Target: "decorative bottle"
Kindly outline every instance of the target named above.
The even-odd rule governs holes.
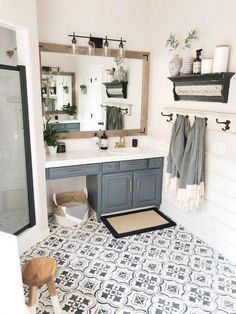
[[[94,133],[94,136],[92,138],[93,144],[93,148],[96,150],[100,149],[100,138],[99,138],[97,133]]]
[[[201,55],[202,49],[198,49],[197,51],[196,49],[196,58],[194,59],[193,66],[193,74],[200,74],[201,72],[201,57],[200,59]]]
[[[105,131],[104,131],[101,137],[101,139],[100,146],[101,150],[107,150],[108,148],[108,139],[106,135]]]

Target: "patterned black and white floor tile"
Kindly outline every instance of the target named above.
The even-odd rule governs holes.
[[[97,221],[94,213],[84,225],[67,228],[58,227],[52,220],[50,224],[51,233],[48,238],[31,249],[22,256],[22,263],[32,258],[42,256],[50,256],[57,260],[58,266],[56,282],[62,313],[75,314],[178,314],[186,313],[193,314],[211,313],[216,314],[236,314],[236,265],[229,263],[226,259],[181,226],[171,228],[118,239],[114,238],[103,224]],[[40,290],[37,313],[44,314],[49,314],[53,313],[47,289],[44,285]],[[28,291],[26,286],[25,292],[26,296]]]

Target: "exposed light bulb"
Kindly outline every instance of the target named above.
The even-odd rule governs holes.
[[[110,51],[109,50],[109,44],[107,38],[107,36],[106,36],[104,44],[104,56],[107,56],[105,57],[109,56]]]
[[[95,44],[92,40],[91,34],[90,37],[88,44],[89,46],[88,45],[89,50],[89,54],[90,56],[95,55]]]
[[[124,58],[125,53],[124,48],[124,44],[123,43],[122,36],[120,41],[119,48],[119,57]]]
[[[72,53],[75,54],[76,54],[77,42],[74,31],[73,33],[72,42]]]

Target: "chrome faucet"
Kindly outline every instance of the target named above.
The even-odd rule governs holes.
[[[125,137],[124,136],[120,136],[119,142],[116,142],[115,148],[125,148],[126,146]]]

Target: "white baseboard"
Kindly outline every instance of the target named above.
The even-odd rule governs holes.
[[[33,227],[28,229],[23,232],[19,235],[17,236],[18,240],[18,243],[19,253],[22,254],[31,247],[35,245],[37,243],[43,240],[48,236],[50,232],[48,227],[44,230],[42,231],[36,226]]]

